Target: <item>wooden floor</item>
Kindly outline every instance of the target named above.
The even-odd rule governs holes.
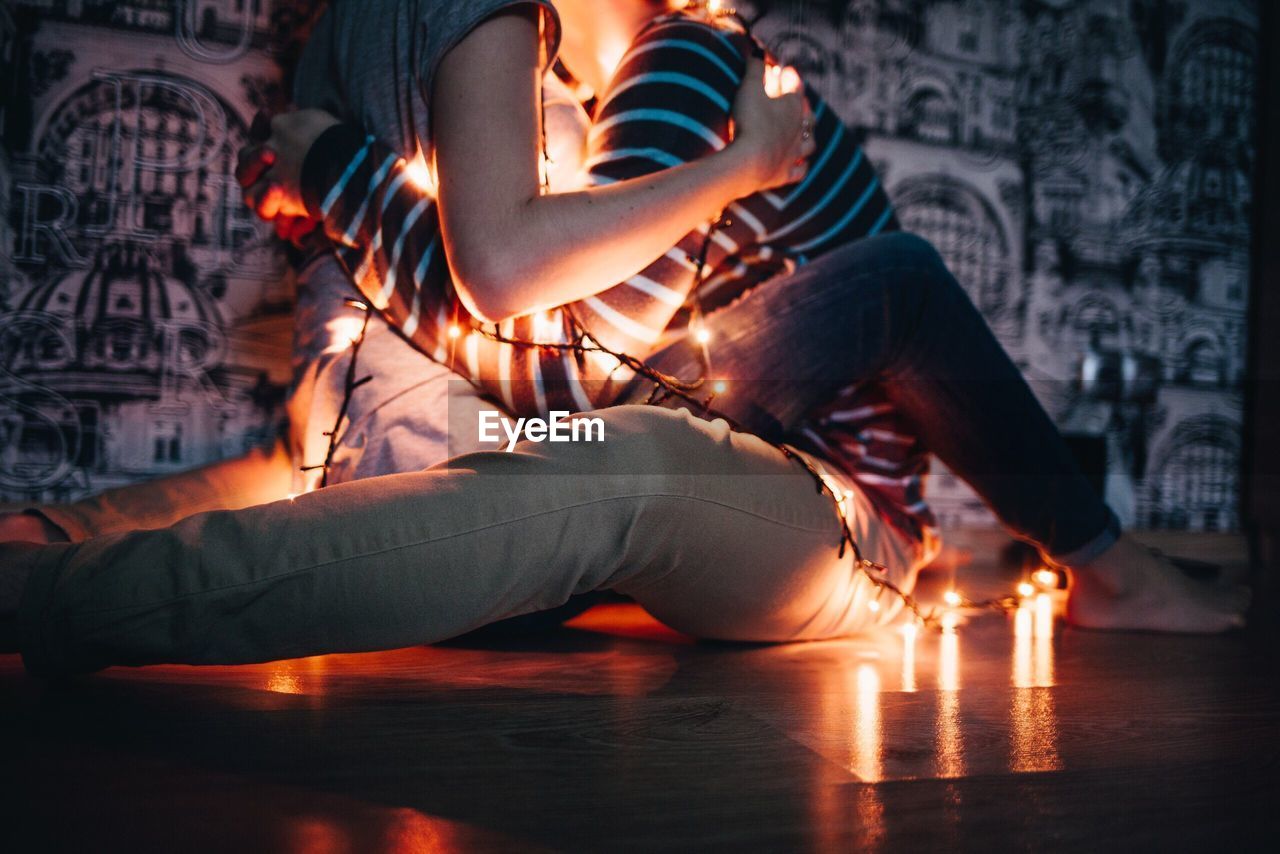
[[[479,641],[361,656],[336,656],[249,667],[117,669],[65,684],[46,685],[23,678],[17,658],[0,656],[0,777],[14,787],[4,798],[0,850],[312,852],[579,850],[851,851],[868,849],[1275,850],[1280,842],[1280,685],[1274,616],[1241,635],[1216,638],[1105,635],[1060,629],[1037,638],[1033,626],[996,615],[977,618],[947,637],[920,636],[910,657],[901,633],[859,640],[773,647],[698,644],[660,627],[632,606],[614,605],[591,611],[570,628],[530,641]],[[977,536],[968,543],[977,560],[961,577],[972,596],[1010,585],[989,565],[999,543]],[[1238,571],[1244,559],[1238,539],[1183,537],[1163,540],[1167,549],[1225,561]]]

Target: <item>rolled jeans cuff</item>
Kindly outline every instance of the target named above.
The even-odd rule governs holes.
[[[1103,531],[1082,545],[1067,552],[1047,554],[1047,559],[1054,564],[1067,567],[1079,567],[1093,561],[1118,541],[1122,531],[1119,519],[1111,508],[1106,507],[1107,521]]]

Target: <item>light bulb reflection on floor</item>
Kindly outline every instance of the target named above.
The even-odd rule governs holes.
[[[1053,692],[1054,674],[1052,619],[1051,602],[1048,611],[1037,596],[1036,602],[1023,602],[1014,616],[1014,645],[1012,673],[1010,769],[1016,772],[1032,772],[1056,770],[1061,767],[1057,746],[1058,730]],[[1046,600],[1050,599],[1047,594],[1040,594]]]
[[[916,651],[916,642],[918,634],[918,625],[913,621],[902,626],[902,639],[901,690],[905,692],[913,692],[917,691],[915,671]]]
[[[960,681],[959,660],[959,637],[954,628],[944,628],[940,638],[938,674],[938,702],[936,736],[937,765],[938,775],[945,778],[963,777],[965,771],[963,737],[960,723],[959,694]]]

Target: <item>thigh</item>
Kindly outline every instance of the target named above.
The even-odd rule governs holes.
[[[707,379],[722,384],[713,406],[753,430],[775,439],[793,429],[810,409],[831,399],[842,387],[880,375],[894,356],[894,347],[916,291],[903,286],[919,282],[940,260],[928,243],[910,234],[894,233],[867,238],[832,252],[788,274],[761,284],[735,303],[708,316],[705,323],[710,336],[711,374]],[[658,369],[682,378],[698,376],[701,370],[698,353],[687,340],[679,340],[645,360]],[[627,398],[632,402],[649,391],[639,382]]]
[[[596,459],[612,477],[661,473],[668,481],[656,489],[629,533],[629,571],[604,585],[631,596],[653,615],[674,628],[700,637],[753,642],[809,640],[849,634],[868,625],[866,603],[873,594],[865,577],[854,571],[851,554],[840,555],[841,523],[832,499],[818,490],[810,472],[758,437],[731,430],[723,420],[703,420],[681,410],[623,406],[601,411],[620,442]],[[855,523],[869,556],[906,570],[903,547],[863,502],[857,506]],[[573,454],[575,472],[592,465],[589,455]]]

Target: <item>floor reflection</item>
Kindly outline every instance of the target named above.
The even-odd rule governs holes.
[[[959,777],[965,774],[964,749],[960,718],[959,691],[961,683],[960,678],[959,637],[953,625],[943,629],[939,642],[938,683],[936,738],[937,744],[937,774],[942,777]]]
[[[854,729],[853,771],[865,782],[874,783],[883,779],[883,727],[881,713],[881,679],[877,664],[865,662],[858,665],[856,673],[856,715]],[[864,839],[869,845],[878,846],[884,835],[884,805],[877,787],[865,786],[857,793],[855,806],[859,825],[865,835]]]
[[[913,621],[903,625],[901,629],[902,637],[901,674],[900,684],[903,692],[912,693],[917,690],[915,670],[916,666],[916,643],[919,632],[918,624]]]
[[[856,711],[854,723],[854,744],[852,770],[864,781],[877,782],[883,778],[882,755],[883,735],[880,710],[880,697],[881,683],[879,671],[875,664],[865,662],[858,665],[856,672]]]
[[[1062,767],[1058,751],[1058,725],[1052,687],[1054,683],[1054,623],[1053,602],[1047,594],[1040,594],[1033,602],[1023,601],[1014,616],[1014,643],[1010,718],[1011,732],[1010,769],[1015,772],[1035,772],[1057,770]]]

